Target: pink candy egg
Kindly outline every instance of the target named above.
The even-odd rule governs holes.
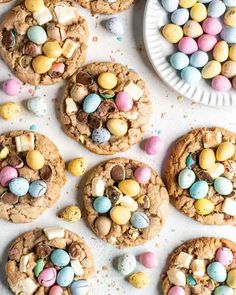
[[[148,183],[151,177],[151,169],[147,167],[140,167],[136,169],[134,174],[135,178],[140,184],[144,184]]]
[[[6,94],[11,96],[15,96],[19,95],[21,90],[22,84],[19,80],[15,79],[8,79],[10,80],[6,80],[3,84],[3,90]]]
[[[3,187],[7,187],[9,182],[13,179],[17,177],[18,175],[18,171],[14,168],[10,166],[5,166],[0,172],[0,183]]]
[[[60,286],[56,285],[54,286],[50,289],[49,295],[62,295],[63,294],[63,290]]]
[[[168,292],[168,295],[185,295],[185,292],[183,288],[178,286],[176,286],[172,287]]]
[[[198,49],[197,43],[196,42],[193,38],[189,37],[184,37],[179,41],[178,46],[179,50],[184,53],[187,54],[191,54],[197,51]]]
[[[220,21],[217,18],[209,17],[203,21],[202,26],[203,29],[205,33],[212,35],[216,35],[220,33],[222,30],[222,25]]]
[[[57,273],[55,268],[51,267],[49,268],[45,268],[40,274],[38,278],[38,280],[39,284],[45,287],[50,287],[55,284],[56,278]]]
[[[146,140],[145,145],[145,149],[146,153],[150,155],[154,155],[156,154],[161,150],[162,146],[162,141],[160,137],[158,136],[154,136],[150,137]]]
[[[208,52],[212,50],[217,42],[217,38],[214,36],[207,34],[203,34],[202,36],[198,38],[198,45],[199,49],[201,49],[203,51]]]
[[[212,80],[211,84],[213,89],[217,90],[218,91],[225,91],[225,92],[230,90],[232,86],[230,80],[228,78],[221,75],[217,75],[219,76],[214,77]]]
[[[216,253],[215,260],[219,262],[225,266],[229,266],[232,263],[233,259],[233,255],[230,249],[226,247],[221,247],[223,248],[219,248]]]
[[[146,268],[150,268],[151,269],[156,267],[157,265],[157,257],[155,253],[153,252],[146,252],[140,255],[139,256],[139,260]]]
[[[126,112],[132,109],[133,105],[133,101],[131,97],[128,92],[122,91],[118,93],[116,97],[115,102],[119,110],[122,111]]]

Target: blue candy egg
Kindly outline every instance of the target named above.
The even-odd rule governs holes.
[[[194,167],[196,163],[196,159],[195,158],[197,157],[195,157],[191,154],[190,153],[186,159],[186,166],[190,169]]]
[[[179,186],[183,189],[187,189],[194,183],[195,179],[196,179],[195,174],[191,169],[187,168],[186,168],[180,172],[178,178],[178,182]]]
[[[224,177],[219,177],[214,180],[214,188],[218,194],[219,193],[221,195],[229,195],[233,190],[233,186],[232,182],[228,179]]]
[[[50,258],[51,262],[55,265],[61,267],[63,267],[69,264],[70,260],[70,257],[68,253],[64,250],[60,249],[55,249],[57,250],[52,251]]]
[[[71,284],[70,288],[70,292],[71,290],[72,295],[87,295],[89,291],[89,285],[87,280],[77,280],[79,281],[75,281]]]
[[[201,74],[199,70],[191,66],[189,66],[185,68],[181,71],[181,76],[182,80],[183,80],[192,85],[197,84],[201,79]]]
[[[29,40],[39,45],[44,44],[47,40],[47,34],[43,27],[39,26],[33,26],[29,28],[27,32],[27,36]]]
[[[32,113],[38,117],[42,117],[46,114],[47,110],[47,105],[43,97],[33,97],[27,101],[27,106],[28,110],[32,112]]]
[[[206,52],[202,51],[198,51],[194,53],[193,53],[190,58],[190,64],[194,67],[199,68],[204,67],[207,63],[209,59],[208,54]]]
[[[189,57],[185,54],[181,52],[177,52],[173,54],[170,58],[170,62],[173,68],[175,68],[177,70],[181,70],[189,65]]]
[[[29,193],[31,196],[36,198],[41,197],[46,193],[47,189],[47,185],[45,181],[41,180],[38,180],[31,182],[29,188]]]
[[[70,285],[73,282],[74,278],[74,272],[72,267],[71,266],[67,266],[63,268],[58,272],[56,282],[57,280],[57,284],[62,287],[66,287]]]
[[[148,227],[150,222],[148,217],[145,213],[141,212],[137,212],[139,211],[135,212],[134,212],[131,217],[131,221],[130,221],[133,227],[137,228],[138,229],[143,229]]]
[[[207,268],[207,273],[211,279],[212,279],[217,282],[222,282],[226,280],[227,274],[225,267],[220,263],[218,262],[213,262],[209,264]]]
[[[236,0],[223,0],[226,6],[229,7],[235,7],[236,5]]]
[[[189,10],[185,8],[181,8],[176,10],[171,14],[171,19],[172,23],[173,23],[180,26],[184,25],[188,20],[189,18]]]
[[[206,181],[200,180],[201,181],[197,181],[190,187],[190,191],[189,192],[192,198],[195,199],[201,199],[207,196],[208,192],[209,189],[208,184]]]
[[[83,111],[87,113],[92,113],[96,111],[102,100],[100,96],[98,94],[94,93],[91,94],[90,94],[84,99],[83,106]]]
[[[113,17],[109,19],[108,19],[105,24],[106,29],[111,33],[117,36],[122,36],[124,33],[124,27],[122,22],[120,18],[118,17]]]
[[[101,144],[102,144],[110,140],[111,135],[109,131],[105,128],[101,127],[103,128],[98,128],[93,130],[92,133],[91,137],[92,137],[93,142],[98,145]]]
[[[188,275],[187,278],[187,284],[191,286],[196,286],[197,284],[197,283],[193,276],[192,275]]]
[[[233,295],[234,293],[233,289],[227,286],[220,286],[215,289],[213,294],[216,295]]]
[[[215,17],[215,18],[219,17],[224,14],[224,13],[226,10],[226,6],[224,2],[220,0],[214,0],[212,1],[211,1],[208,7],[208,16]]]
[[[18,177],[16,178],[15,178],[10,181],[8,186],[10,191],[11,192],[17,196],[21,197],[27,194],[29,190],[29,184],[28,180],[22,177]]]
[[[179,0],[161,0],[162,5],[166,11],[171,13],[172,12],[176,10],[178,8]]]
[[[221,39],[222,39],[228,43],[232,43],[232,44],[236,43],[236,27],[223,27],[223,30],[222,30],[220,35]]]
[[[110,210],[112,205],[110,199],[106,197],[99,197],[95,199],[93,203],[93,206],[96,211],[96,212],[101,213],[106,213]]]

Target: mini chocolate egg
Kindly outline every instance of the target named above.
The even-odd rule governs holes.
[[[192,275],[188,275],[186,279],[188,285],[192,286],[196,286],[197,284],[197,283],[193,276]]]
[[[236,27],[223,27],[223,28],[220,35],[221,39],[222,39],[228,43],[229,43],[233,44],[236,43]]]
[[[226,6],[229,7],[235,7],[236,5],[236,0],[223,0]]]
[[[103,72],[98,76],[98,80],[97,80],[100,87],[107,90],[111,90],[115,88],[117,86],[118,80],[115,74],[110,72]]]
[[[208,52],[212,50],[216,44],[218,40],[217,39],[216,37],[208,34],[203,34],[203,35],[199,37],[197,42],[199,49],[201,49],[203,51]]]
[[[212,0],[208,6],[208,16],[214,17],[217,18],[221,16],[225,13],[226,7],[224,2],[220,0],[213,0],[213,2]]]
[[[137,212],[132,213],[131,220],[131,222],[132,226],[138,229],[143,229],[148,227],[150,222],[148,217],[145,213],[137,211]]]
[[[143,195],[139,197],[138,196],[137,202],[139,207],[143,209],[149,209],[151,204],[150,199],[147,195]]]
[[[80,220],[81,218],[81,211],[79,207],[79,206],[74,205],[70,205],[65,208],[59,213],[59,217],[63,219],[68,222],[74,223]]]
[[[158,136],[152,136],[148,138],[147,138],[145,142],[145,148],[144,146],[145,152],[149,155],[156,155],[162,148],[162,141],[160,137]]]
[[[27,194],[29,190],[29,184],[28,180],[22,177],[18,177],[11,180],[8,185],[10,192],[17,196],[21,197]]]
[[[132,179],[125,179],[120,182],[118,186],[119,190],[126,195],[133,197],[134,197],[139,194],[141,189],[139,183],[136,181]]]
[[[20,104],[12,102],[8,102],[0,105],[0,117],[5,120],[9,121],[13,120],[20,114],[21,110]]]
[[[116,206],[112,208],[110,212],[110,216],[113,222],[119,225],[124,225],[130,220],[131,216],[130,210],[127,208],[123,206]]]
[[[157,256],[154,252],[148,251],[149,252],[145,252],[139,255],[139,261],[147,268],[151,269],[156,267],[157,265]]]
[[[183,80],[191,85],[196,85],[201,79],[201,74],[199,70],[191,66],[189,66],[185,68],[181,71],[181,76],[182,80]]]
[[[231,26],[234,27],[236,26],[236,7],[231,7],[233,8],[228,9],[224,15],[224,21],[225,25]]]
[[[91,113],[95,112],[102,101],[101,97],[97,94],[96,93],[92,93],[87,96],[86,97],[83,102],[83,111],[87,113]]]
[[[56,280],[57,272],[55,268],[51,267],[47,268],[45,268],[39,275],[38,280],[39,284],[45,287],[50,287],[54,284]]]
[[[37,171],[43,168],[44,164],[45,164],[45,160],[43,155],[40,151],[36,150],[30,150],[32,151],[28,151],[26,156],[26,160],[28,167],[32,169],[33,170]]]
[[[197,1],[198,0],[179,0],[179,5],[182,7],[187,8],[191,8]]]
[[[149,277],[146,273],[142,272],[138,272],[133,274],[129,277],[129,283],[134,287],[140,289],[144,289],[149,286],[150,281]]]
[[[18,174],[18,173],[17,169],[14,168],[10,166],[7,166],[3,167],[0,171],[0,183],[3,187],[7,187],[9,183],[12,179],[17,178]]]
[[[69,255],[65,250],[61,249],[56,249],[54,250],[53,250],[50,256],[50,259],[53,264],[60,267],[63,267],[69,264],[70,260],[70,256]]]
[[[124,254],[118,258],[117,263],[117,269],[121,274],[125,276],[128,275],[133,272],[136,266],[136,260],[134,256],[130,254]]]
[[[193,67],[200,68],[205,66],[209,59],[208,54],[205,52],[200,50],[195,52],[191,55],[190,59],[190,63]]]
[[[99,235],[105,236],[110,232],[111,226],[111,220],[109,218],[104,216],[101,216],[97,218],[95,222],[95,227],[96,231],[100,234]]]
[[[31,196],[32,197],[37,198],[41,197],[46,193],[47,189],[47,183],[42,180],[36,180],[32,182],[31,181],[29,188],[29,193]]]
[[[133,106],[133,102],[132,98],[128,92],[122,91],[116,95],[115,102],[117,106],[117,107],[120,111],[127,112],[131,110]]]
[[[229,57],[232,61],[236,61],[236,44],[234,45],[232,45],[229,50]]]
[[[190,188],[190,190],[189,192],[191,197],[196,200],[204,198],[207,196],[209,188],[207,182],[203,180],[198,180],[200,181],[196,181]]]
[[[116,204],[115,205],[120,203],[121,199],[123,196],[122,192],[115,186],[108,186],[106,189],[106,195],[110,200],[112,204]]]
[[[228,272],[227,280],[226,282],[228,286],[234,289],[236,288],[236,269],[233,269]]]
[[[183,35],[183,31],[181,27],[177,25],[173,24],[167,24],[163,27],[162,32],[162,33],[166,40],[167,40],[171,43],[177,43],[182,39]]]
[[[117,137],[121,137],[125,135],[127,133],[128,129],[128,125],[126,121],[122,119],[118,119],[114,118],[113,119],[109,119],[107,122],[107,127],[111,134]]]
[[[170,13],[174,11],[178,8],[179,0],[161,0],[161,3],[165,10]]]
[[[39,275],[42,271],[44,269],[45,263],[44,259],[38,259],[36,262],[36,264],[33,270],[34,270],[34,274],[37,278]]]
[[[219,34],[222,30],[222,25],[218,18],[208,17],[203,21],[202,26],[203,29],[206,34],[215,35]]]
[[[67,266],[63,268],[58,272],[56,280],[57,284],[62,287],[67,287],[73,282],[74,276],[75,275],[72,267],[71,266]]]
[[[170,62],[173,68],[175,68],[177,70],[181,70],[189,65],[189,57],[185,54],[181,52],[177,52],[173,54],[172,54],[170,58]]]
[[[204,199],[200,199],[196,201],[195,200],[194,207],[196,210],[197,214],[202,215],[204,216],[209,214],[213,212],[214,210],[214,203],[211,201],[207,199],[203,198]]]
[[[49,293],[49,295],[63,295],[63,289],[59,286],[55,285],[51,287]]]
[[[193,5],[190,11],[190,15],[192,19],[198,22],[201,22],[206,19],[207,15],[207,10],[205,5],[201,3],[197,3]]]
[[[225,247],[222,247],[218,249],[215,256],[215,260],[221,263],[225,266],[229,266],[233,261],[233,254],[231,250],[229,248]]]
[[[109,19],[105,22],[105,26],[107,30],[108,31],[114,35],[117,36],[122,36],[124,33],[124,26],[122,21],[120,17],[113,17]]]
[[[193,20],[188,20],[190,21],[187,21],[183,27],[183,29],[184,35],[192,38],[196,38],[202,35],[203,33],[203,31],[201,25],[197,22]]]
[[[151,177],[151,175],[152,173],[150,168],[148,167],[140,167],[136,169],[134,173],[134,176],[137,181],[142,184],[147,184],[149,181]]]
[[[188,9],[184,8],[182,8],[175,10],[171,15],[171,19],[172,23],[173,23],[180,26],[184,25],[188,20],[189,18],[189,13]]]
[[[24,3],[26,8],[31,12],[36,12],[42,10],[44,7],[44,0],[25,0]]]
[[[191,186],[194,182],[196,178],[195,175],[195,174],[191,169],[187,168],[184,169],[179,173],[178,178],[178,182],[179,186],[183,189],[187,189],[191,187]]]
[[[22,86],[22,82],[17,79],[9,79],[5,81],[4,80],[2,87],[3,92],[10,96],[18,96],[20,94]]]
[[[196,164],[196,156],[195,154],[191,154],[191,153],[187,156],[186,160],[186,164],[187,168],[192,169]]]
[[[93,203],[93,207],[95,210],[97,212],[103,214],[101,213],[106,213],[110,210],[112,205],[110,199],[106,197],[99,197],[95,199]]]
[[[111,135],[109,131],[105,128],[101,127],[101,128],[94,129],[91,136],[94,143],[99,145],[102,144],[103,144],[110,140]]]
[[[40,117],[44,117],[47,111],[47,105],[43,97],[32,97],[34,98],[30,98],[27,102],[27,106],[28,110],[34,114],[35,116]]]
[[[217,91],[226,92],[230,90],[232,86],[232,85],[229,79],[228,78],[221,75],[219,75],[217,76],[212,79],[211,85],[213,89]]]
[[[234,293],[233,289],[227,286],[221,285],[223,286],[218,286],[214,291],[213,295],[233,295]]]
[[[7,146],[6,146],[2,144],[0,144],[0,160],[2,160],[6,159],[10,152]]]
[[[132,197],[128,196],[123,196],[120,201],[120,205],[127,208],[129,211],[133,212],[137,210],[138,208],[138,204]]]
[[[219,41],[215,46],[213,52],[213,56],[216,61],[223,62],[228,59],[229,53],[229,47],[227,43],[228,42],[223,41]]]
[[[215,191],[221,195],[230,195],[233,190],[233,186],[232,182],[228,179],[224,177],[219,177],[214,180],[214,187]]]
[[[74,176],[80,176],[84,174],[86,170],[88,165],[87,161],[84,157],[80,157],[72,160],[68,163],[68,171]]]
[[[214,60],[209,61],[207,64],[206,64],[202,70],[202,77],[205,79],[211,79],[215,77],[220,74],[221,70],[221,64],[218,62]]]
[[[198,46],[196,41],[193,38],[189,37],[184,37],[179,41],[178,45],[178,49],[182,52],[186,54],[191,54],[197,51],[198,50]]]
[[[227,273],[225,268],[221,263],[217,262],[211,262],[207,267],[207,273],[211,279],[213,279],[215,281],[220,283],[225,281],[227,276]]]
[[[87,295],[89,291],[89,285],[87,280],[83,279],[82,280],[74,281],[72,283],[70,287],[70,292],[71,290],[72,295]]]
[[[36,44],[40,45],[45,43],[47,40],[47,34],[43,27],[39,26],[32,26],[28,29],[27,34],[28,39]]]
[[[183,288],[179,286],[174,286],[170,288],[168,292],[168,295],[185,295],[185,292]]]
[[[208,148],[202,150],[199,156],[199,166],[203,169],[209,169],[214,165],[216,160],[215,153],[212,149]]]
[[[235,147],[233,143],[229,142],[222,142],[218,147],[216,151],[216,157],[217,161],[221,162],[225,161],[229,159],[234,155],[235,151]]]
[[[231,60],[224,62],[222,66],[221,74],[226,77],[229,78],[234,78],[232,77],[236,76],[236,62],[234,61],[229,61]]]

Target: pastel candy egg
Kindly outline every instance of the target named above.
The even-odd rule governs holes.
[[[208,169],[212,167],[214,165],[215,161],[216,160],[214,151],[212,149],[206,148],[208,149],[203,149],[200,154],[199,157],[199,164],[202,169]]]
[[[148,217],[145,213],[141,212],[134,212],[131,217],[131,222],[132,226],[138,229],[143,229],[148,227],[150,222]]]
[[[129,277],[129,280],[128,278],[130,284],[134,287],[140,289],[144,289],[149,286],[150,281],[149,277],[146,273],[142,272],[138,272],[133,274]]]
[[[20,105],[16,103],[12,102],[8,102],[10,103],[5,103],[1,105],[0,106],[0,117],[5,120],[10,121],[15,119],[19,114],[21,110]]]
[[[47,34],[43,27],[39,26],[33,26],[29,28],[27,32],[27,36],[29,39],[31,41],[39,45],[44,44],[47,40]]]
[[[192,198],[195,199],[201,199],[207,196],[209,188],[207,182],[202,180],[198,180],[200,181],[196,181],[191,187],[189,192]]]
[[[156,267],[157,265],[157,257],[155,253],[150,251],[149,252],[145,252],[139,255],[139,260],[146,268],[150,268],[151,269]]]
[[[215,260],[221,263],[225,266],[229,266],[233,261],[233,254],[231,250],[229,248],[225,247],[222,247],[218,249],[215,256]]]
[[[63,293],[63,289],[59,286],[55,285],[50,289],[49,294],[50,295],[62,295]]]
[[[42,169],[45,163],[44,155],[43,157],[42,153],[37,150],[32,150],[27,153],[26,158],[27,165],[32,169],[36,171]]]
[[[221,74],[226,77],[229,78],[233,78],[236,74],[236,62],[234,61],[227,61],[222,65],[222,69]]]
[[[22,177],[18,177],[13,179],[9,182],[9,188],[10,192],[17,196],[21,197],[27,194],[29,190],[29,184],[28,180]]]
[[[74,276],[75,275],[72,267],[71,266],[67,266],[63,268],[58,272],[56,281],[58,285],[62,287],[66,287],[70,285],[73,282]]]
[[[202,215],[204,216],[209,214],[213,212],[214,210],[214,203],[211,201],[207,199],[203,198],[204,199],[200,199],[196,201],[195,200],[194,206],[196,210],[197,214]]]
[[[202,77],[205,79],[211,79],[215,77],[220,74],[221,70],[221,64],[217,61],[211,60],[213,61],[210,61],[206,64],[202,70]]]
[[[62,53],[62,49],[59,43],[57,43],[59,42],[55,40],[53,41],[49,41],[44,44],[42,49],[44,54],[48,57],[51,58],[56,58],[60,57]]]
[[[126,134],[128,130],[128,125],[125,120],[119,119],[115,119],[115,118],[107,121],[107,127],[111,134],[112,134],[117,137],[120,137]]]
[[[96,111],[102,100],[100,96],[99,95],[95,93],[93,93],[89,94],[84,100],[83,105],[83,111],[87,113],[92,113]]]
[[[42,271],[44,269],[45,263],[43,259],[40,259],[36,261],[36,264],[34,268],[34,274],[37,278],[39,275]]]
[[[182,52],[186,54],[191,54],[196,51],[198,50],[197,42],[192,38],[190,37],[183,37],[178,44],[178,49]]]
[[[27,107],[29,111],[30,111],[38,117],[44,117],[47,111],[47,105],[43,97],[33,97],[27,101]]]
[[[74,159],[69,162],[68,167],[68,171],[74,176],[80,176],[84,174],[86,170],[88,165],[87,161],[84,157],[81,157]]]
[[[73,281],[73,282],[70,287],[70,292],[71,290],[72,295],[87,295],[89,291],[89,285],[87,280],[83,279],[84,280]]]
[[[170,13],[174,11],[178,8],[179,0],[161,0],[161,3],[164,8],[167,12],[171,12]]]
[[[192,275],[188,275],[186,279],[188,285],[192,286],[196,286],[197,284],[197,283],[193,276]]]
[[[203,4],[211,2],[213,0],[198,0],[198,2],[205,3]]]
[[[134,256],[130,254],[125,254],[121,256],[120,256],[117,261],[117,269],[121,274],[125,276],[128,275],[133,272],[136,266],[136,260]]]
[[[227,274],[225,267],[220,263],[218,262],[213,262],[209,264],[207,268],[207,273],[211,279],[212,279],[217,282],[222,282],[226,280]]]
[[[9,181],[15,178],[17,178],[18,174],[17,170],[14,168],[10,166],[6,166],[0,170],[0,183],[3,187],[7,187],[9,182],[11,182]]]
[[[55,249],[57,250],[53,250],[50,257],[51,262],[55,265],[61,267],[63,267],[69,264],[70,260],[70,256],[69,255],[65,250],[61,249]]]
[[[190,63],[193,67],[200,68],[204,66],[208,62],[209,58],[207,53],[203,51],[197,51],[193,53],[190,58]]]
[[[131,211],[132,212],[136,211],[138,208],[138,204],[132,197],[128,196],[123,196],[120,201],[120,205],[125,207]]]
[[[163,27],[162,32],[162,33],[166,40],[167,40],[171,43],[176,43],[180,41],[182,39],[183,35],[183,31],[181,27],[177,25],[173,24],[167,24]]]
[[[44,1],[42,0],[25,0],[25,7],[31,12],[36,12],[43,9],[44,7]]]
[[[123,206],[116,206],[112,208],[110,212],[110,216],[113,222],[119,225],[124,225],[130,220],[131,216],[130,210],[127,208]]]
[[[198,83],[201,79],[201,74],[199,70],[191,66],[189,66],[185,68],[181,71],[181,76],[182,80],[183,80],[190,84],[190,85],[194,85]]]
[[[50,287],[55,284],[57,274],[56,269],[52,267],[48,268],[45,268],[40,274],[38,278],[38,280],[39,284],[45,287]]]
[[[40,56],[35,57],[32,62],[32,66],[35,72],[35,73],[39,74],[43,74],[47,72],[51,69],[52,65],[53,59],[50,58],[46,56],[38,55]]]
[[[192,19],[198,22],[202,22],[205,18],[206,20],[207,14],[207,10],[205,5],[201,3],[197,3],[195,4],[194,4],[190,11],[190,15]]]
[[[133,106],[133,102],[132,98],[128,92],[122,91],[116,95],[116,97],[115,102],[119,110],[122,111],[126,112],[131,110]]]
[[[179,5],[182,7],[187,8],[191,8],[197,1],[198,0],[179,0]]]
[[[110,210],[112,205],[110,199],[106,197],[99,197],[95,199],[93,203],[93,208],[94,208],[96,212],[101,213],[106,213]]]
[[[215,77],[212,80],[211,85],[213,89],[217,91],[226,92],[230,90],[232,86],[230,80],[227,78],[221,75],[219,75]]]
[[[175,286],[171,288],[170,288],[168,292],[168,295],[185,295],[185,292],[183,288],[179,286]]]
[[[113,17],[109,19],[108,19],[105,24],[106,29],[111,33],[114,35],[118,36],[122,36],[124,33],[124,27],[122,22],[120,18],[118,17]]]
[[[2,88],[4,92],[8,95],[13,96],[18,96],[20,94],[22,86],[22,84],[19,80],[15,79],[10,79],[5,81],[4,80]]]
[[[231,193],[233,190],[233,186],[232,182],[228,179],[224,177],[219,177],[214,180],[214,188],[218,194],[219,193],[221,195],[227,195],[231,194]]]
[[[181,52],[177,52],[173,54],[172,55],[170,58],[170,62],[172,66],[173,67],[177,70],[181,70],[189,65],[189,57],[185,54]]]
[[[234,293],[233,289],[227,286],[221,286],[217,287],[214,291],[213,295],[233,295]]]
[[[189,18],[189,13],[188,9],[184,8],[182,8],[175,10],[171,15],[171,19],[172,23],[173,23],[180,26],[184,25],[188,20]]]
[[[10,152],[8,148],[9,147],[7,147],[3,145],[1,145],[0,150],[0,160],[4,160],[8,156]]]
[[[46,182],[45,182],[42,180],[36,180],[32,182],[31,181],[29,188],[29,193],[32,197],[36,198],[41,197],[45,194],[47,190],[47,186]]]
[[[92,135],[91,136],[94,143],[100,145],[100,144],[104,144],[106,142],[110,140],[111,135],[109,131],[105,128],[97,128],[92,131]]]
[[[190,20],[186,22],[183,28],[184,35],[192,38],[196,38],[202,35],[203,33],[203,31],[201,25],[197,22],[193,20]]]
[[[214,17],[217,18],[224,14],[226,9],[226,7],[223,1],[219,0],[214,0],[212,1],[211,1],[208,7],[208,16]]]
[[[212,35],[216,35],[220,33],[222,30],[222,25],[220,21],[217,18],[209,17],[205,19],[202,24],[202,27],[205,33]]]
[[[160,137],[158,136],[152,136],[148,138],[145,142],[145,152],[149,155],[155,155],[161,150],[162,146],[162,141]]]
[[[191,169],[192,168],[194,167],[196,163],[196,159],[195,155],[190,153],[187,157],[186,160],[186,164],[187,168]]]
[[[224,27],[222,30],[220,35],[221,39],[222,39],[228,43],[232,43],[232,44],[236,43],[236,27]]]
[[[218,147],[216,151],[216,159],[221,162],[225,161],[229,159],[234,155],[235,151],[235,147],[233,143],[229,142],[222,142]]]
[[[224,41],[219,41],[215,46],[213,52],[213,56],[216,61],[223,62],[228,59],[229,53],[229,48],[228,44]]]
[[[59,213],[59,217],[63,218],[64,220],[69,222],[74,223],[80,220],[81,218],[81,211],[79,207],[75,205],[71,205],[69,206],[68,206]]]
[[[109,218],[104,216],[101,216],[97,218],[95,222],[95,227],[96,231],[100,234],[99,235],[105,236],[110,232],[111,226],[111,220]]]
[[[199,49],[201,49],[203,51],[207,52],[212,50],[216,44],[217,42],[217,38],[214,36],[208,34],[204,34],[200,37],[199,38],[197,42]]]
[[[224,23],[229,26],[235,27],[236,25],[236,7],[231,7],[233,8],[228,9],[224,15]]]
[[[229,7],[235,7],[236,5],[236,0],[223,0],[226,6]]]
[[[229,56],[231,60],[236,61],[236,45],[232,45],[229,50]]]
[[[151,169],[147,167],[140,167],[136,169],[134,174],[135,178],[139,183],[143,184],[147,184],[149,181],[151,177]]]
[[[186,168],[182,170],[179,174],[178,178],[178,182],[179,186],[183,189],[187,189],[194,183],[196,176],[195,178],[195,173],[190,169],[188,168]]]
[[[121,181],[118,186],[119,190],[126,195],[133,197],[139,194],[141,189],[140,190],[140,186],[138,182],[132,179],[126,179]]]
[[[227,280],[226,282],[228,286],[234,289],[236,288],[236,269],[233,269],[228,272]]]
[[[99,86],[103,88],[103,89],[110,90],[116,87],[118,82],[118,80],[115,74],[108,72],[103,72],[105,73],[101,73],[98,78],[98,82]]]

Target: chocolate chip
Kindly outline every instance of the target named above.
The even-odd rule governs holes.
[[[28,43],[24,44],[23,49],[23,53],[24,55],[28,55],[32,57],[35,57],[42,53],[41,49],[42,48],[38,45],[32,42],[26,42]]]
[[[112,179],[116,181],[120,181],[125,179],[125,170],[124,166],[118,164],[118,165],[113,166],[113,168],[111,170],[111,175]]]
[[[18,203],[19,199],[19,197],[15,195],[10,192],[7,191],[5,192],[1,195],[1,199],[4,204],[14,205],[14,204]]]
[[[50,166],[49,165],[45,165],[44,167],[39,170],[40,178],[45,181],[50,181],[52,176],[52,170]]]
[[[193,167],[193,172],[194,170],[195,174],[199,180],[204,180],[211,184],[212,182],[213,184],[214,180],[211,175],[207,172],[201,169],[197,166],[194,169]]]
[[[9,165],[15,168],[22,168],[24,166],[24,162],[18,155],[14,153],[9,153],[11,154],[7,157],[7,161],[8,165]]]
[[[93,114],[90,114],[88,118],[88,126],[93,129],[96,129],[102,127],[102,120],[97,116]]]
[[[103,101],[99,106],[97,111],[95,112],[99,115],[97,116],[103,117],[110,113],[114,113],[117,109],[116,105],[113,100],[108,99],[108,100]]]
[[[87,123],[88,121],[88,114],[83,111],[84,110],[79,110],[77,113],[77,118],[80,123]]]
[[[112,204],[117,204],[121,197],[122,197],[122,193],[114,186],[110,186],[108,187],[107,187],[106,191],[106,195],[110,200]]]
[[[6,29],[3,33],[2,42],[5,48],[9,50],[10,49],[14,47],[16,43],[16,40],[15,35],[13,31],[14,30],[7,31]]]
[[[40,243],[36,245],[35,248],[35,252],[38,258],[45,258],[49,256],[52,250],[51,247],[43,243]]]
[[[93,79],[91,75],[85,72],[82,71],[80,72],[76,75],[76,82],[84,85],[88,85],[87,86],[92,84],[93,83]]]
[[[68,249],[69,256],[73,259],[76,259],[81,256],[82,252],[83,252],[81,247],[79,243],[80,242],[72,242]]]

